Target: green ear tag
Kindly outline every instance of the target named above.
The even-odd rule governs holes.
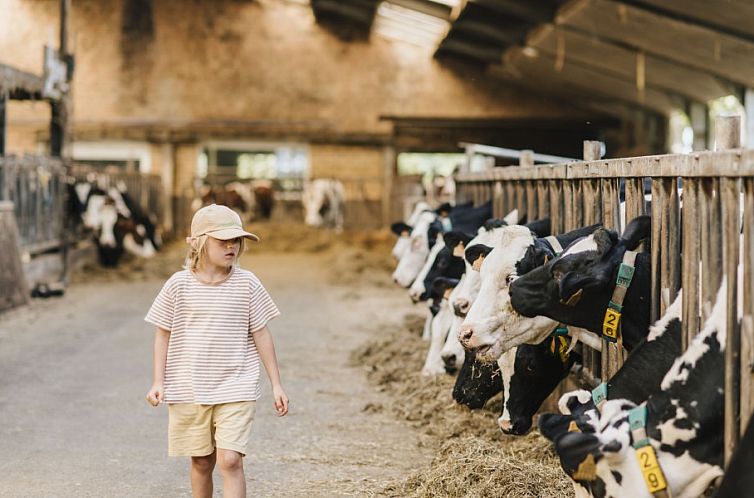
[[[637,430],[643,429],[646,427],[647,419],[647,408],[645,404],[636,407],[629,411],[629,422],[632,433]],[[649,439],[645,437],[644,439],[639,440],[635,440],[633,444],[634,448],[640,448],[649,444]]]
[[[568,328],[564,326],[558,326],[552,333],[551,335],[556,336],[561,336],[568,335]]]
[[[602,402],[607,400],[607,388],[608,390],[607,384],[603,382],[596,387],[592,391],[592,398],[595,405],[599,408],[599,406]]]
[[[616,281],[616,284],[625,287],[629,287],[632,280],[634,274],[635,268],[624,263],[621,263]]]

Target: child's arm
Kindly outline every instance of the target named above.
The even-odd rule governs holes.
[[[283,416],[287,414],[289,401],[282,387],[275,350],[271,334],[266,326],[253,332],[253,338],[255,343],[261,360],[264,366],[271,383],[274,399],[274,404],[279,416]]]
[[[164,392],[164,382],[167,354],[170,333],[171,332],[158,326],[155,333],[153,356],[153,384],[146,396],[147,401],[153,406],[157,406],[163,400]]]

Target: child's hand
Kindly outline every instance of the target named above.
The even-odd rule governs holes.
[[[289,399],[283,390],[281,386],[273,387],[274,405],[278,416],[285,416],[288,412]]]
[[[164,386],[161,384],[154,384],[148,392],[146,396],[146,400],[153,406],[158,406],[163,400],[164,390]]]

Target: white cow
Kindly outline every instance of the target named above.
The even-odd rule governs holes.
[[[333,228],[338,232],[342,232],[344,219],[343,208],[345,197],[345,192],[342,182],[332,179],[318,179],[305,183],[302,195],[302,201],[305,213],[305,222],[308,226]]]
[[[403,233],[397,234],[398,238],[391,252],[393,258],[399,261],[405,252],[407,251],[410,244],[410,229]],[[430,206],[426,202],[420,201],[415,206],[410,216],[406,221],[407,227],[413,227],[417,221],[422,212],[430,210]]]

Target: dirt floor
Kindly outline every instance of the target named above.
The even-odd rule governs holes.
[[[449,378],[422,380],[418,373],[425,346],[418,337],[421,309],[411,305],[406,294],[390,282],[392,236],[388,233],[347,233],[339,235],[287,225],[260,225],[253,228],[263,239],[242,257],[242,265],[259,275],[284,314],[270,324],[275,337],[284,384],[291,400],[290,416],[275,418],[268,387],[265,382],[246,465],[249,496],[567,496],[571,489],[521,482],[529,468],[521,452],[534,450],[536,476],[563,484],[551,454],[536,435],[508,443],[495,428],[496,405],[474,414],[451,403]],[[176,242],[152,260],[127,260],[118,269],[106,271],[94,265],[79,270],[64,297],[33,301],[30,306],[0,314],[0,441],[0,497],[190,497],[187,460],[167,458],[167,409],[149,407],[143,397],[151,382],[152,328],[142,319],[163,281],[181,266],[184,245]],[[500,481],[500,486],[479,487],[479,479]],[[221,479],[216,471],[216,496],[221,496]]]

